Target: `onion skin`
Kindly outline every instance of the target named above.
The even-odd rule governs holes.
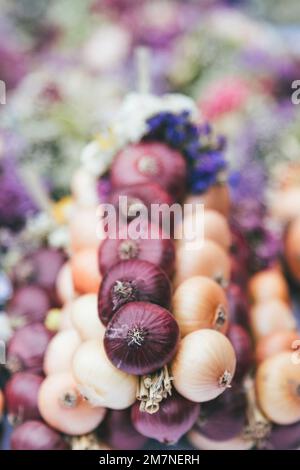
[[[170,283],[165,273],[158,267],[146,261],[133,260],[123,261],[112,267],[110,271],[104,276],[99,292],[98,301],[98,311],[101,322],[106,326],[120,307],[130,301],[140,301],[151,302],[162,306],[168,308],[170,304],[171,294],[171,288]],[[125,290],[123,294],[122,291],[124,286]]]
[[[146,184],[150,181],[158,184],[173,196],[175,200],[180,200],[184,194],[186,183],[186,163],[184,158],[180,153],[161,143],[156,142],[131,144],[119,152],[113,161],[110,172],[111,183],[114,188],[129,186],[136,184]]]
[[[27,325],[21,328],[16,332],[8,343],[7,356],[7,362],[8,368],[14,372],[25,370],[39,374],[43,372],[43,360],[45,352],[52,335],[41,323],[34,323],[36,324]]]
[[[25,285],[16,289],[10,302],[8,308],[8,314],[12,319],[16,318],[21,324],[28,324],[38,322],[43,322],[51,305],[47,293],[41,287],[34,285]]]
[[[147,438],[138,432],[133,426],[131,422],[131,408],[123,410],[110,410],[107,415],[99,430],[100,437],[113,449],[120,450],[133,450],[140,449],[147,443]]]
[[[190,400],[197,402],[203,402],[211,400],[223,393],[230,384],[235,372],[236,360],[234,350],[229,340],[222,334],[214,330],[206,329],[194,331],[182,339],[177,353],[172,363],[171,368],[174,378],[174,386],[181,395]]]
[[[152,414],[140,411],[140,403],[136,402],[132,407],[131,416],[133,424],[136,430],[147,437],[155,439],[164,444],[174,444],[193,426],[199,415],[200,409],[199,405],[188,400],[181,396],[173,390],[171,395],[161,401],[159,409],[156,413]]]
[[[127,408],[133,404],[135,399],[138,382],[137,377],[125,373],[115,368],[108,359],[105,352],[103,344],[96,340],[90,340],[83,343],[77,350],[73,358],[72,372],[80,391],[88,400],[94,406],[102,406],[113,409],[119,410]]]
[[[5,399],[7,411],[12,424],[19,424],[28,420],[35,420],[41,418],[37,405],[39,388],[44,379],[41,376],[27,372],[21,372],[13,375],[6,385],[5,390]]]
[[[257,399],[261,409],[268,419],[277,424],[284,425],[288,425],[293,424],[300,420],[300,367],[298,355],[293,361],[293,355],[289,352],[282,352],[264,361],[259,365],[256,376],[256,383]]]
[[[228,440],[222,441],[215,441],[207,438],[196,431],[192,430],[188,435],[188,439],[191,444],[197,449],[202,450],[248,450],[252,448],[254,444],[250,440],[246,440],[240,435],[234,437]]]
[[[266,359],[270,357],[283,351],[289,351],[291,353],[296,350],[292,348],[295,341],[299,341],[300,345],[300,333],[296,331],[278,331],[261,338],[258,342],[256,346],[256,359],[257,363],[260,363]]]
[[[73,300],[75,296],[75,292],[74,287],[72,276],[71,266],[70,262],[66,262],[61,268],[58,274],[56,282],[56,288],[57,296],[62,305]]]
[[[173,275],[175,264],[175,251],[174,242],[170,239],[162,239],[162,233],[159,228],[159,239],[151,238],[151,226],[147,225],[147,234],[149,233],[145,239],[132,240],[127,232],[125,234],[125,229],[122,231],[118,239],[107,238],[101,245],[99,251],[99,268],[102,275],[106,274],[115,264],[123,260],[130,259],[136,259],[150,262],[159,267],[170,277]]]
[[[300,216],[292,221],[289,226],[286,233],[284,243],[284,251],[285,261],[291,275],[294,281],[298,284],[300,283],[300,221]]]
[[[227,287],[230,279],[230,259],[226,252],[216,243],[210,240],[205,240],[198,249],[187,249],[186,244],[182,244],[178,249],[176,255],[176,274],[174,282],[176,287],[177,286],[187,279],[194,276],[203,276],[208,277],[214,280],[224,287]]]
[[[31,420],[24,423],[13,430],[11,437],[11,446],[12,450],[68,450],[69,446],[59,433],[52,429],[43,422]]]
[[[188,279],[178,286],[174,294],[172,303],[174,315],[178,323],[182,337],[196,330],[204,328],[211,328],[226,334],[228,327],[228,302],[224,291],[214,280],[200,276],[196,276]]]
[[[228,186],[225,184],[217,184],[212,186],[204,193],[200,195],[191,195],[186,198],[185,204],[198,204],[203,203],[205,209],[211,209],[216,211],[228,218],[230,210],[230,199]]]
[[[256,303],[265,301],[270,300],[279,299],[289,304],[290,302],[290,298],[288,286],[283,276],[279,270],[275,269],[271,269],[263,271],[256,274],[250,279],[248,287],[249,295],[251,300]]]
[[[274,299],[257,304],[252,307],[250,311],[250,324],[254,337],[258,339],[275,332],[284,330],[289,331],[296,329],[296,322],[290,307],[286,303],[279,299]]]
[[[236,369],[235,374],[234,381],[241,381],[245,375],[249,370],[253,362],[254,357],[253,356],[251,339],[247,331],[241,325],[231,324],[227,333],[227,336],[231,343],[235,352],[237,361]]]
[[[86,294],[79,297],[72,303],[71,308],[71,319],[73,326],[76,330],[80,336],[82,340],[95,339],[102,340],[104,336],[105,329],[99,318],[98,313],[98,302],[97,295],[92,293],[93,294]]]
[[[104,346],[108,357],[115,366],[127,373],[135,375],[142,375],[151,373],[161,368],[165,365],[174,357],[179,341],[179,328],[174,318],[170,312],[160,306],[145,302],[131,302],[119,309],[110,322],[107,327],[104,339]]]
[[[51,340],[47,348],[44,359],[44,363],[43,368],[46,375],[69,371],[71,367],[73,355],[78,347],[81,343],[81,339],[78,333],[73,329],[68,329],[57,333]]]
[[[86,248],[88,249],[83,249],[73,254],[71,261],[72,278],[73,280],[75,291],[80,294],[93,293],[97,293],[101,282],[101,277],[98,271],[97,249],[93,248]]]
[[[40,413],[43,418],[50,426],[59,431],[71,435],[80,435],[88,433],[95,429],[101,423],[104,418],[106,410],[100,407],[92,408],[88,402],[80,395],[71,374],[63,372],[48,376],[43,382],[39,390],[38,403]]]

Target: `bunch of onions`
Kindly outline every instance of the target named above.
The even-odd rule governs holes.
[[[59,433],[41,421],[29,420],[14,429],[11,435],[11,446],[12,450],[66,450],[70,449],[68,444]]]
[[[38,322],[43,322],[50,307],[50,300],[45,290],[37,285],[25,285],[15,289],[15,290],[8,307],[8,313],[12,320],[13,325],[20,326],[27,324]]]
[[[102,323],[99,318],[98,311],[98,302],[97,295],[93,293],[89,294],[86,294],[79,297],[72,303],[71,308],[71,318],[72,324],[80,336],[81,340],[96,339],[100,340],[104,338],[105,329]]]
[[[80,394],[72,376],[69,372],[63,372],[50,375],[45,379],[39,389],[38,402],[39,412],[48,425],[61,432],[71,435],[79,435],[91,432],[101,423],[105,416],[106,410],[101,407],[93,408]]]
[[[300,282],[300,247],[299,249],[300,241],[300,215],[292,221],[287,229],[284,242],[284,251],[285,261],[289,271],[293,279],[298,283]]]
[[[285,330],[281,331],[277,331],[261,338],[257,343],[255,352],[257,364],[270,357],[279,353],[283,351],[288,351],[292,354],[300,345],[300,333],[296,331]]]
[[[98,304],[98,310],[100,319],[104,325],[107,325],[119,308],[129,302],[136,301],[145,301],[160,305],[167,308],[170,304],[171,292],[171,288],[170,283],[165,273],[158,267],[146,261],[137,260],[121,261],[110,269],[104,277],[99,291]]]
[[[121,261],[134,259],[148,261],[164,270],[169,277],[173,275],[175,260],[175,253],[174,242],[169,238],[163,238],[163,234],[159,227],[155,228],[147,222],[141,223],[141,229],[138,239],[133,239],[130,234],[131,223],[119,231],[118,238],[108,238],[101,244],[99,252],[99,267],[102,275],[106,274],[115,264]],[[151,233],[157,230],[157,235],[153,238]]]
[[[43,361],[45,352],[52,335],[44,326],[43,324],[35,323],[23,327],[16,331],[16,332],[8,343],[7,354],[7,367],[12,372],[26,370],[37,373],[42,373],[43,367]]]
[[[243,434],[240,434],[230,439],[222,441],[217,441],[206,437],[202,434],[195,430],[193,430],[188,433],[188,439],[191,444],[197,449],[202,450],[247,450],[251,449],[254,445],[252,441],[244,438]]]
[[[198,404],[184,398],[174,391],[171,395],[161,402],[159,409],[156,413],[150,414],[140,410],[139,402],[136,402],[132,408],[131,416],[133,424],[137,431],[147,437],[155,439],[165,444],[172,444],[177,442],[193,425],[198,418],[200,409]]]
[[[138,380],[136,376],[127,374],[124,372],[115,368],[107,357],[102,343],[97,340],[90,340],[81,344],[75,353],[73,359],[72,370],[74,378],[81,393],[93,406],[100,406],[118,410],[127,408],[134,403],[138,384]]]
[[[284,277],[280,271],[276,268],[272,268],[258,273],[253,276],[250,280],[248,285],[249,295],[251,300],[256,303],[261,302],[267,301],[275,299],[279,299],[289,304],[289,291],[287,283]]]
[[[226,334],[228,326],[228,302],[224,291],[221,286],[211,279],[201,276],[195,276],[184,281],[175,291],[172,302],[174,315],[178,323],[182,337],[194,331],[204,328],[211,328]]]
[[[208,329],[202,329],[189,334],[182,339],[177,353],[171,366],[174,378],[174,385],[178,392],[186,398],[196,402],[203,402],[211,400],[215,398],[225,391],[230,385],[233,378],[236,366],[236,358],[234,350],[230,342],[224,335],[217,331]]]
[[[174,318],[170,312],[160,306],[146,302],[130,302],[117,311],[108,325],[105,333],[104,342],[105,350],[110,361],[119,369],[130,374],[139,375],[149,374],[161,368],[169,362],[173,357],[176,351],[179,341],[179,328]]]
[[[11,425],[19,424],[27,420],[31,420],[40,419],[40,414],[38,408],[38,395],[39,389],[43,380],[41,376],[27,372],[21,372],[13,375],[11,379],[7,383],[5,389],[5,398],[8,415]]]
[[[251,339],[246,329],[239,325],[235,324],[230,324],[227,336],[231,343],[235,352],[237,362],[234,380],[239,382],[243,379],[245,375],[249,370],[253,362],[253,358],[252,345]]]
[[[193,276],[205,276],[210,278],[219,283],[223,287],[227,287],[230,279],[230,270],[231,268],[230,259],[226,251],[213,241],[209,240],[205,240],[197,249],[189,249],[187,242],[178,247],[176,255],[176,274],[174,282],[176,286],[177,286],[185,280]]]
[[[188,196],[185,200],[185,204],[204,204],[205,209],[211,209],[216,211],[228,218],[230,210],[230,198],[228,186],[225,184],[217,184],[210,187],[204,194],[198,195],[192,195]]]
[[[250,310],[250,325],[253,333],[256,339],[260,338],[275,332],[285,330],[295,330],[296,326],[296,322],[290,307],[283,301],[275,298],[274,300],[270,300],[256,304]]]
[[[99,431],[100,437],[112,448],[118,450],[134,450],[142,448],[147,441],[147,438],[138,432],[133,426],[131,420],[131,407],[124,410],[109,410],[104,421],[101,425]]]
[[[96,248],[85,248],[73,254],[71,260],[71,264],[72,278],[74,286],[75,291],[80,294],[91,293],[97,293],[101,282],[101,277],[98,270],[98,257]]]
[[[44,360],[43,368],[46,375],[69,371],[71,369],[72,361],[73,356],[77,348],[81,343],[81,339],[79,335],[76,330],[72,329],[67,329],[57,333],[51,340],[49,344],[45,353]]]
[[[256,383],[257,397],[260,408],[267,417],[276,424],[287,425],[293,424],[300,420],[300,370],[299,357],[296,352],[294,357],[290,352],[284,351],[273,356],[265,360],[259,365],[256,376]]]
[[[74,284],[73,281],[70,260],[62,266],[58,274],[56,282],[56,288],[57,296],[62,305],[73,300],[75,296]]]
[[[158,184],[173,196],[174,200],[180,200],[184,194],[186,183],[186,162],[183,156],[177,151],[170,148],[170,147],[158,142],[144,142],[127,146],[125,149],[120,151],[113,161],[110,172],[110,179],[112,184],[115,188],[153,182]]]

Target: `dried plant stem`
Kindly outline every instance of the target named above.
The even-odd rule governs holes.
[[[151,415],[159,410],[159,403],[168,396],[172,394],[172,383],[173,377],[170,376],[167,365],[163,367],[163,368],[153,374],[141,376],[139,380],[136,398],[141,402],[140,404],[140,411],[147,412]]]

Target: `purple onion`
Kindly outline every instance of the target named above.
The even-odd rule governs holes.
[[[10,340],[8,344],[7,357],[7,367],[13,372],[17,372],[25,370],[39,374],[43,372],[43,361],[45,352],[52,335],[45,327],[43,324],[39,323],[27,325],[16,331],[16,332]]]
[[[145,302],[130,302],[119,310],[108,324],[104,338],[104,346],[108,357],[113,364],[118,368],[130,374],[139,375],[151,373],[159,369],[168,363],[173,357],[176,351],[179,340],[179,328],[175,319],[169,311],[157,305]]]
[[[267,442],[266,447],[267,449],[278,450],[294,450],[300,447],[300,420],[296,423],[291,425],[285,426],[273,425],[272,430]]]
[[[228,338],[232,344],[233,347],[236,354],[237,363],[234,378],[235,381],[240,381],[245,375],[249,370],[253,362],[253,352],[251,340],[250,336],[246,330],[242,326],[235,324],[230,324],[229,329],[227,333]]]
[[[33,421],[28,421],[15,428],[11,436],[11,446],[12,450],[66,450],[70,447],[60,434],[42,422],[31,420]]]
[[[8,308],[8,314],[12,317],[17,317],[21,323],[26,324],[37,322],[43,322],[47,313],[50,308],[50,302],[47,293],[41,287],[33,285],[25,285],[16,289],[10,302]]]
[[[247,298],[243,290],[239,285],[235,284],[231,284],[227,290],[229,305],[230,318],[230,322],[240,325],[245,328],[247,328],[249,323],[248,310],[248,305]]]
[[[172,393],[173,394],[160,402],[159,410],[156,413],[152,414],[140,411],[140,403],[136,402],[132,407],[131,416],[133,424],[137,431],[145,436],[159,441],[165,444],[171,444],[175,443],[193,426],[199,415],[200,409],[200,405],[184,398],[173,389]]]
[[[110,410],[100,428],[100,436],[109,447],[118,450],[134,450],[142,448],[147,441],[147,438],[139,433],[133,426],[131,420],[131,409],[130,408],[123,410]]]
[[[35,420],[41,418],[38,408],[38,392],[43,379],[41,376],[27,372],[20,372],[13,375],[11,379],[7,383],[5,389],[5,400],[10,422],[13,424],[19,424],[28,420]]]
[[[153,264],[146,261],[136,260],[123,261],[113,266],[104,277],[101,284],[98,297],[98,311],[101,322],[105,325],[110,321],[120,307],[129,302],[136,301],[140,301],[151,302],[162,306],[168,308],[170,304],[171,294],[171,288],[170,283],[165,273],[158,267]]]

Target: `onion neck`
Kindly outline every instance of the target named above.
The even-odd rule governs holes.
[[[20,359],[16,356],[10,356],[7,361],[5,366],[8,371],[12,374],[14,374],[23,370],[22,363]]]
[[[260,411],[257,405],[254,381],[251,377],[246,377],[244,383],[244,387],[246,395],[247,401],[247,424],[244,429],[244,439],[250,440],[254,442],[257,448],[263,448],[269,435],[271,431],[271,424]]]
[[[101,450],[105,449],[105,448],[101,442],[94,433],[90,433],[85,435],[73,437],[70,439],[71,449],[74,450]]]
[[[112,297],[113,311],[117,310],[121,306],[126,303],[132,301],[138,300],[137,289],[134,281],[121,281],[117,280],[112,288]]]
[[[136,398],[140,401],[140,412],[146,412],[152,414],[156,413],[159,409],[160,402],[168,396],[172,394],[172,383],[173,377],[170,376],[167,365],[162,368],[162,369],[152,374],[146,375],[139,377],[139,381]]]
[[[136,242],[133,240],[125,240],[120,243],[118,251],[120,260],[128,260],[136,258],[139,252],[138,246]]]
[[[141,347],[145,341],[147,334],[148,333],[146,329],[142,327],[134,327],[128,331],[127,336],[127,342],[128,346],[133,346]]]
[[[223,273],[219,272],[213,276],[213,279],[224,289],[226,289],[228,286],[228,282],[224,277]]]
[[[80,398],[78,393],[76,390],[72,389],[65,391],[60,398],[59,401],[62,407],[71,409],[76,407],[79,403]]]
[[[220,387],[225,389],[227,388],[231,388],[231,382],[233,377],[232,373],[226,370],[225,370],[223,374],[220,377],[218,381]]]
[[[144,175],[148,176],[152,175],[153,176],[157,175],[158,171],[158,166],[155,160],[152,156],[148,155],[143,155],[139,160],[137,165],[139,172],[143,174]]]
[[[216,311],[214,321],[214,325],[215,329],[219,330],[220,329],[223,327],[227,319],[227,317],[225,309],[221,303],[217,308]]]

